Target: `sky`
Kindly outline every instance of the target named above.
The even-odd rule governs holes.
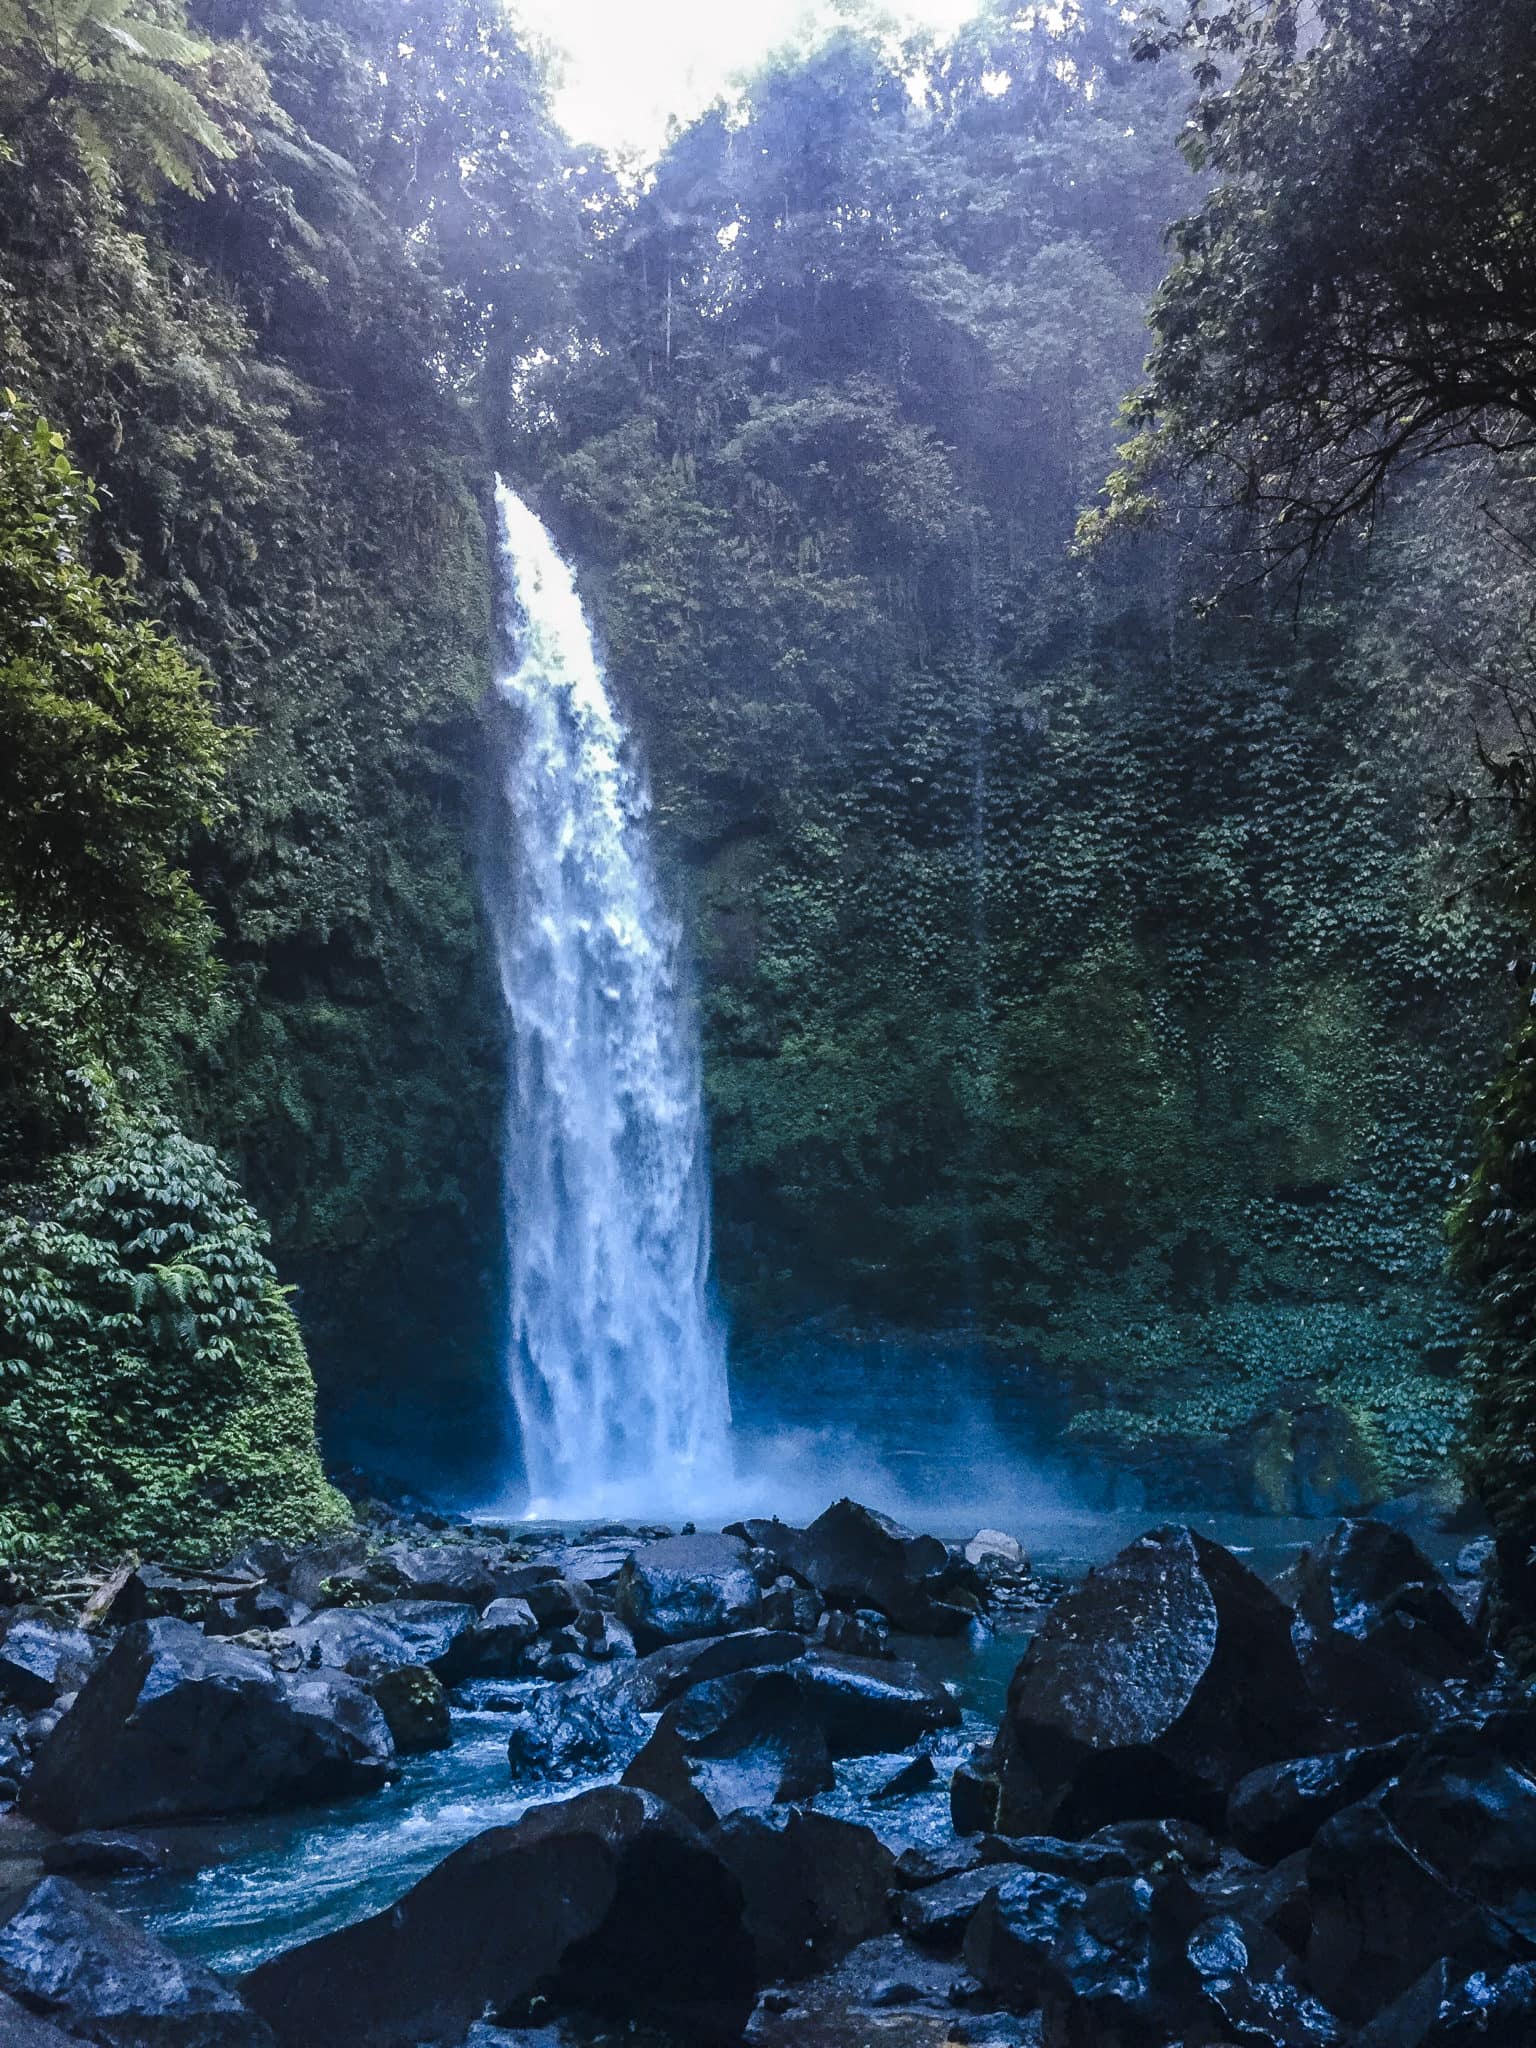
[[[653,156],[663,144],[669,113],[687,120],[712,101],[733,75],[805,32],[806,0],[515,0],[518,15],[565,53],[564,79],[555,96],[556,115],[576,141]],[[890,0],[889,13],[915,23],[951,30],[975,11],[976,0]]]

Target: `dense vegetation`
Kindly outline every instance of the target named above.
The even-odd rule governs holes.
[[[14,1341],[11,1459],[33,1458],[84,1402],[162,1458],[124,1535],[239,1519],[211,1486],[292,1482],[290,1525],[328,1512],[305,1448],[303,1359],[251,1206],[296,1297],[333,1445],[388,1462],[496,1458],[501,1032],[474,880],[494,599],[482,508],[498,463],[529,486],[577,562],[656,787],[658,833],[700,964],[721,1278],[743,1349],[815,1319],[971,1331],[1003,1372],[1030,1372],[1069,1404],[1080,1444],[1280,1507],[1321,1408],[1341,1501],[1439,1469],[1461,1418],[1465,1305],[1443,1274],[1443,1214],[1487,1052],[1506,909],[1470,886],[1503,815],[1479,801],[1474,720],[1503,748],[1504,691],[1484,674],[1520,603],[1469,465],[1518,461],[1529,365],[1490,348],[1474,393],[1455,355],[1477,318],[1427,326],[1425,401],[1401,448],[1380,430],[1403,386],[1310,341],[1315,330],[1380,336],[1414,323],[1486,52],[1446,0],[1328,0],[1316,49],[1287,36],[1287,10],[1191,10],[1146,64],[1117,5],[993,10],[945,46],[856,19],[688,128],[638,184],[559,142],[533,51],[492,0],[0,0],[0,370],[12,387],[1,561],[67,544],[76,685],[65,727],[0,620],[7,815],[43,822],[5,877],[8,1228],[0,1249],[8,1328],[41,1288],[69,1338],[43,1362]],[[110,725],[107,615],[124,660],[153,666],[177,747],[146,820],[115,770],[157,737]],[[1502,214],[1530,147],[1515,98],[1484,121],[1463,284],[1523,244]],[[1429,23],[1455,53],[1453,91],[1420,92],[1411,35]],[[1298,545],[1312,572],[1299,608],[1247,583]],[[1116,458],[1118,404],[1140,377],[1151,302],[1154,348],[1131,454]],[[41,806],[78,770],[84,805],[64,858]],[[1074,547],[1079,519],[1118,460],[1106,545]],[[89,1465],[59,1511],[84,1529],[112,1489]],[[1415,207],[1397,207],[1386,137],[1413,136]],[[1511,77],[1526,77],[1519,8],[1489,9]],[[1320,165],[1365,207],[1299,203]],[[280,1418],[256,1472],[251,1403]],[[1507,1209],[1488,1160],[1472,1200]],[[1434,459],[1383,501],[1407,454]],[[223,1407],[185,1407],[223,1374]]]

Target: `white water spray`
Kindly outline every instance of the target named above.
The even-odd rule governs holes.
[[[506,738],[502,773],[507,847],[487,888],[513,1045],[505,1187],[509,1264],[509,1370],[534,1514],[579,1516],[698,1509],[724,1497],[729,1483],[729,1407],[723,1338],[708,1301],[709,1197],[699,1058],[680,978],[678,929],[660,904],[642,831],[648,798],[630,765],[571,572],[536,515],[505,485],[498,485],[506,624],[518,665],[497,683]]]

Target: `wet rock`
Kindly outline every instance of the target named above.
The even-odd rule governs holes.
[[[771,1552],[792,1574],[814,1588],[829,1606],[850,1610],[873,1608],[909,1634],[962,1635],[985,1603],[985,1585],[975,1567],[934,1537],[916,1535],[887,1517],[845,1498],[833,1505],[804,1531],[762,1521],[742,1525],[750,1539]]]
[[[427,1753],[450,1747],[452,1740],[451,1716],[443,1683],[434,1673],[420,1666],[402,1666],[383,1673],[367,1687],[386,1720],[397,1753],[402,1756]]]
[[[1336,2019],[1309,1991],[1291,1953],[1274,1936],[1229,1914],[1203,1921],[1186,1942],[1185,1955],[1198,1985],[1198,2001],[1223,2032],[1256,2048],[1334,2048],[1344,2035]]]
[[[194,1963],[182,1959],[66,1879],[49,1876],[38,1883],[0,1926],[0,1989],[34,2013],[107,2048],[271,2048],[271,2034],[229,1987]]]
[[[274,1583],[312,1608],[328,1604],[333,1600],[333,1582],[366,1564],[368,1541],[359,1531],[338,1538],[308,1546],[293,1555],[282,1568],[280,1580],[274,1575]]]
[[[1079,1904],[1042,1898],[1038,1913],[1005,1914],[1002,1899],[978,1915],[967,1935],[966,1964],[992,1990],[1012,2003],[1038,1999],[1044,2011],[1046,2038],[1067,2048],[1097,2048],[1112,2041],[1119,2048],[1160,2048],[1186,2037],[1186,2025],[1197,2002],[1195,1979],[1183,1953],[1198,1906],[1180,1880],[1111,1879],[1091,1889]]]
[[[541,1630],[560,1629],[573,1623],[592,1597],[584,1584],[562,1575],[558,1567],[546,1564],[524,1564],[505,1569],[498,1574],[498,1598],[521,1598],[527,1603]]]
[[[509,1734],[509,1761],[514,1778],[559,1781],[626,1766],[646,1742],[647,1728],[625,1690],[603,1678],[587,1675],[573,1683],[549,1686],[532,1693],[522,1704]]]
[[[866,1658],[879,1658],[888,1654],[889,1629],[883,1617],[872,1609],[853,1613],[832,1609],[824,1612],[817,1625],[816,1640],[820,1647],[835,1652]]]
[[[1409,1847],[1378,1803],[1364,1803],[1347,1809],[1323,1826],[1308,1852],[1307,1871],[1311,1929],[1306,1959],[1313,1987],[1329,2008],[1348,2021],[1364,2022],[1407,1991],[1419,1976],[1426,1957],[1441,1955],[1459,1960],[1465,1969],[1499,1970],[1511,1962],[1530,1960],[1529,1946],[1493,1912],[1462,1892]]]
[[[1491,1975],[1479,1972],[1468,1975],[1440,1959],[1359,2036],[1359,2048],[1529,2048],[1536,2039],[1536,1964],[1516,1964]]]
[[[161,1617],[200,1619],[212,1601],[251,1590],[248,1585],[145,1563],[124,1576],[99,1618],[114,1627]]]
[[[233,1595],[214,1597],[207,1602],[202,1619],[206,1634],[221,1636],[236,1636],[258,1628],[275,1631],[294,1629],[307,1620],[312,1610],[306,1602],[275,1587],[261,1585]]]
[[[909,1938],[923,1948],[937,1953],[958,1954],[971,1924],[984,1903],[1004,1893],[1020,1902],[1020,1912],[1028,1916],[1030,1900],[1082,1902],[1084,1889],[1054,1874],[1005,1864],[991,1864],[978,1867],[901,1897],[897,1911],[900,1925]],[[968,1957],[967,1967],[994,1991],[1004,1987],[983,1974]]]
[[[996,1744],[983,1744],[975,1747],[970,1756],[956,1766],[950,1780],[950,1802],[951,1822],[957,1834],[969,1837],[997,1830],[1001,1815],[1001,1779],[995,1761]]]
[[[996,1756],[1000,1795],[996,1819],[1005,1832],[1085,1833],[1121,1819],[1179,1817],[1210,1825],[1220,1822],[1228,1789],[1258,1765],[1299,1753],[1313,1725],[1290,1635],[1290,1615],[1266,1586],[1225,1550],[1185,1527],[1169,1527],[1142,1537],[1058,1603],[1033,1639],[1013,1679]]]
[[[491,1830],[452,1855],[384,1913],[278,1956],[242,1981],[245,1995],[287,2048],[418,2048],[420,2042],[458,2040],[487,2010],[505,2014],[538,1990],[556,2011],[579,2010],[712,2046],[738,2037],[755,1996],[753,1947],[743,1923],[740,1887],[716,1849],[660,1802],[630,1788],[607,1788],[535,1809],[514,1826]]]
[[[41,1855],[45,1873],[65,1877],[99,1877],[131,1872],[150,1872],[164,1867],[169,1860],[167,1849],[153,1838],[119,1831],[97,1830],[72,1834],[46,1844]]]
[[[893,2048],[958,2048],[966,2025],[956,2013],[949,1996],[954,1976],[953,1962],[912,1949],[896,1934],[884,1934],[862,1944],[825,1974],[765,1993],[748,2035],[755,2048]],[[1006,2016],[989,2016],[985,2032],[975,2037],[1003,2048],[1026,2039]]]
[[[743,1889],[745,1923],[756,1949],[758,1981],[793,1980],[827,1968],[859,1944],[890,1929],[889,1895],[895,1878],[895,1857],[868,1828],[818,1813],[781,1809],[763,1813],[738,1812],[723,1820],[709,1838]]]
[[[1302,1849],[1265,1870],[1255,1871],[1245,1862],[1239,1866],[1229,1865],[1199,1881],[1197,1888],[1213,1913],[1232,1912],[1248,1925],[1268,1930],[1297,1958],[1305,1957],[1311,1934],[1311,1904],[1307,1881],[1308,1852]]]
[[[1013,1575],[1028,1573],[1029,1559],[1022,1545],[1016,1538],[998,1530],[982,1529],[964,1547],[963,1554],[967,1562],[983,1572],[990,1565],[1004,1568]]]
[[[761,1608],[761,1620],[766,1629],[794,1631],[806,1636],[814,1633],[825,1610],[820,1596],[811,1588],[802,1585],[790,1575],[784,1574],[775,1578],[764,1593]]]
[[[621,1569],[615,1591],[615,1609],[630,1630],[642,1654],[669,1644],[752,1628],[760,1619],[761,1590],[748,1564],[745,1545],[727,1536],[690,1536],[668,1538],[635,1551]]]
[[[11,1621],[0,1638],[0,1700],[35,1714],[52,1707],[61,1695],[78,1691],[94,1669],[98,1648],[89,1636],[45,1617],[21,1616]]]
[[[188,1622],[168,1619],[130,1625],[44,1747],[24,1788],[24,1811],[66,1832],[161,1819],[255,1811],[376,1788],[393,1772],[395,1750],[381,1711],[361,1687],[338,1674],[302,1673],[286,1680],[263,1658],[232,1642],[206,1638]]]
[[[791,1667],[822,1726],[830,1752],[835,1758],[900,1751],[913,1747],[944,1730],[961,1725],[962,1715],[957,1701],[945,1688],[910,1664],[894,1659],[865,1659],[817,1649],[809,1652]]]
[[[938,1775],[931,1755],[925,1752],[907,1761],[869,1791],[867,1796],[872,1803],[883,1803],[907,1798],[937,1785]]]
[[[1475,1733],[1458,1742],[1427,1747],[1382,1794],[1381,1808],[1406,1847],[1458,1890],[1496,1914],[1526,1939],[1536,1957],[1536,1776],[1480,1749]]]
[[[790,1669],[747,1670],[700,1684],[672,1703],[624,1775],[624,1782],[658,1794],[699,1826],[706,1828],[732,1812],[812,1797],[835,1783],[824,1727]]]
[[[579,1654],[592,1661],[602,1663],[634,1660],[637,1654],[632,1634],[616,1617],[593,1607],[579,1612],[572,1626],[579,1640]]]
[[[965,1968],[991,1996],[1017,2008],[1038,2005],[1050,1960],[1069,1929],[1075,1928],[1089,1897],[1082,1886],[1046,1873],[1020,1870],[1006,1872],[978,1901],[961,1932]]]
[[[540,1625],[528,1601],[519,1595],[494,1599],[471,1625],[455,1637],[441,1663],[441,1673],[446,1683],[456,1684],[477,1678],[515,1678],[524,1668],[526,1652],[539,1635]]]
[[[1241,1852],[1259,1863],[1272,1864],[1306,1847],[1321,1826],[1335,1814],[1372,1793],[1406,1760],[1406,1742],[1347,1750],[1265,1766],[1241,1780],[1228,1798],[1227,1831]]]
[[[38,2018],[25,2010],[7,1995],[0,1991],[0,2042],[6,2043],[6,2048],[77,2048],[78,2038],[67,2036],[50,2021]]]
[[[460,1544],[419,1545],[403,1542],[387,1545],[369,1567],[383,1582],[385,1598],[403,1597],[418,1601],[466,1604],[482,1609],[496,1598],[500,1589],[494,1554],[479,1546]]]
[[[384,1606],[360,1609],[328,1609],[315,1614],[291,1632],[307,1666],[342,1670],[355,1677],[372,1678],[387,1670],[406,1666],[451,1667],[458,1644],[475,1629],[479,1616],[469,1604],[395,1601]]]
[[[667,1646],[639,1659],[627,1679],[635,1703],[643,1712],[660,1711],[694,1685],[741,1670],[784,1665],[803,1655],[807,1645],[802,1635],[780,1630],[762,1628]]]
[[[1429,1725],[1436,1697],[1445,1687],[1487,1677],[1489,1669],[1477,1637],[1437,1569],[1404,1532],[1373,1518],[1343,1521],[1324,1543],[1303,1555],[1296,1570],[1297,1644],[1312,1691],[1334,1722],[1370,1743]]]
[[[1107,1847],[1128,1857],[1134,1870],[1143,1875],[1156,1875],[1168,1870],[1211,1871],[1220,1861],[1220,1851],[1214,1838],[1198,1824],[1175,1818],[1129,1820],[1111,1824],[1095,1832],[1088,1845]]]

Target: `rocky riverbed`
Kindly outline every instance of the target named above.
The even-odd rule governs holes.
[[[93,1583],[10,1583],[0,1651],[0,2042],[26,2048],[468,2048],[641,2039],[660,2044],[1040,2044],[1042,2048],[1525,2048],[1536,2039],[1536,1707],[1484,1648],[1480,1545],[1443,1573],[1401,1527],[1361,1518],[1323,1532],[1270,1583],[1224,1546],[1178,1525],[1144,1533],[1077,1583],[1052,1582],[1005,1533],[945,1543],[842,1500],[804,1528],[753,1520],[724,1530],[457,1528],[424,1509],[364,1503],[353,1535],[297,1554],[260,1546],[206,1574],[146,1564]]]

